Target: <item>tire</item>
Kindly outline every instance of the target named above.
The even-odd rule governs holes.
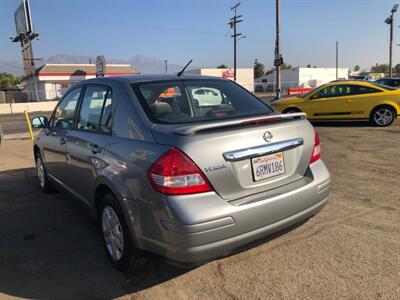
[[[101,199],[99,211],[99,220],[100,228],[106,252],[114,267],[121,272],[128,272],[133,271],[145,265],[147,261],[147,257],[143,256],[136,247],[119,204],[113,195],[107,194]]]
[[[283,111],[284,114],[291,113],[296,113],[301,112],[299,109],[295,108],[288,108]]]
[[[37,152],[36,157],[36,167],[39,184],[40,187],[43,192],[48,193],[54,192],[54,188],[53,187],[48,179],[46,168],[41,155],[40,152]]]
[[[380,106],[375,108],[372,112],[370,116],[370,123],[374,126],[380,127],[384,127],[388,126],[392,124],[396,118],[396,114],[395,109],[389,106]]]

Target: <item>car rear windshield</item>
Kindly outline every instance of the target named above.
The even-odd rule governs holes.
[[[219,120],[269,114],[273,111],[268,106],[249,92],[235,83],[227,80],[215,80],[211,79],[207,80],[178,80],[136,83],[132,83],[132,87],[149,119],[156,123],[165,123],[172,124]]]

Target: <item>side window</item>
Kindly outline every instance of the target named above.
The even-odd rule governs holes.
[[[50,123],[51,127],[67,129],[71,129],[73,126],[77,104],[81,93],[81,88],[77,88],[69,92],[60,103],[56,109],[53,115],[52,119]]]
[[[204,95],[205,93],[203,89],[201,89],[196,91],[193,93],[196,95]]]
[[[316,94],[313,98],[313,99],[324,98],[338,97],[351,95],[352,93],[351,87],[347,85],[336,85],[332,86],[329,86],[324,88]]]
[[[390,80],[384,79],[385,80],[381,80],[380,84],[387,85],[388,86],[392,86],[392,82]]]
[[[77,129],[81,130],[94,131],[98,131],[100,123],[101,116],[103,109],[104,104],[106,101],[108,90],[106,87],[96,86],[88,86],[85,91],[78,116]]]
[[[373,88],[362,86],[352,86],[352,90],[353,90],[352,94],[354,95],[363,94],[374,93],[381,92],[378,90]]]
[[[106,99],[103,106],[103,111],[101,119],[100,127],[100,131],[106,133],[111,133],[112,129],[112,95],[111,90],[108,90],[106,97]]]

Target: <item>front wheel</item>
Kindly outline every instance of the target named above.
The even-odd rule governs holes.
[[[145,264],[148,259],[139,253],[141,252],[136,248],[132,237],[126,223],[121,209],[115,198],[111,194],[106,194],[101,201],[99,219],[104,243],[107,253],[115,268],[123,272],[132,271],[139,268]]]
[[[378,107],[373,110],[370,117],[370,121],[372,125],[380,127],[385,127],[391,125],[395,119],[395,112],[393,108],[386,106],[381,106],[383,107]]]
[[[47,172],[42,158],[39,151],[38,153],[37,151],[36,158],[36,164],[37,174],[39,182],[40,187],[43,192],[49,193],[54,191],[54,190],[51,184],[48,179]]]

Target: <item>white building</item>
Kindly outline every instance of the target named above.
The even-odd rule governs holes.
[[[234,78],[234,73],[233,69],[206,68],[202,68],[196,69],[186,71],[185,73],[190,74],[194,74],[219,77],[227,78],[231,80],[235,79]],[[252,68],[237,68],[237,78],[236,82],[248,90],[248,91],[253,92],[254,90],[254,72]]]
[[[291,69],[283,70],[281,72],[282,90],[286,92],[288,88],[294,88],[298,87],[303,88],[314,88],[322,84],[324,84],[334,80],[336,80],[336,68],[312,68],[296,67]],[[256,86],[262,86],[265,91],[272,90],[276,80],[276,71],[270,74],[257,79]],[[348,68],[338,68],[338,79],[348,79]]]
[[[23,79],[24,89],[27,92],[29,100],[52,100],[61,97],[64,91],[73,85],[83,80],[84,80],[96,77],[96,64],[45,64],[35,70],[35,74]],[[116,64],[106,64],[106,76],[112,76],[138,74],[139,72],[130,65]]]

